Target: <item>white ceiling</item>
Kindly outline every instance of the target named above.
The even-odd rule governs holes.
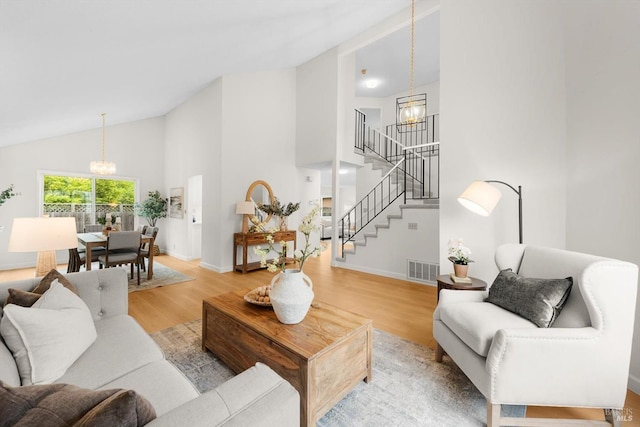
[[[8,145],[100,127],[100,112],[107,112],[107,126],[163,115],[220,76],[225,74],[283,68],[296,66],[353,37],[366,29],[403,9],[409,10],[411,0],[80,0],[0,0],[0,146]]]
[[[411,42],[410,27],[407,26],[359,50],[356,54],[356,95],[364,97],[386,97],[400,93],[409,89],[410,74],[410,48]],[[440,13],[438,11],[416,21],[414,35],[414,86],[418,87],[440,80]],[[378,81],[378,86],[374,88],[367,88],[366,83],[370,78]],[[365,76],[361,72],[362,68],[367,70]]]
[[[163,115],[222,75],[294,67],[355,36],[375,24],[401,11],[409,14],[410,0],[71,0],[0,0],[0,147],[100,127],[100,113],[105,112],[108,126]],[[356,52],[358,96],[388,96],[408,89],[410,28],[406,27]],[[415,39],[416,87],[439,79],[439,12],[416,21]],[[367,78],[376,77],[382,82],[375,90],[364,88],[361,68],[368,68]]]

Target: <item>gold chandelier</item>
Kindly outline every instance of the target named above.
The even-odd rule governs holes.
[[[426,93],[422,94],[414,95],[414,52],[415,30],[415,0],[411,1],[411,35],[410,58],[410,89],[409,96],[397,98],[396,124],[398,131],[405,132],[415,130],[422,130],[426,129]]]
[[[101,113],[102,119],[102,160],[98,161],[92,161],[90,164],[90,169],[91,173],[101,175],[113,175],[116,171],[116,166],[114,162],[105,162],[105,119],[106,113]]]

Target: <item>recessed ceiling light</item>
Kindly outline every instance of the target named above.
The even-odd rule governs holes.
[[[377,87],[379,83],[378,80],[372,79],[370,79],[365,82],[365,83],[367,87],[372,89]]]

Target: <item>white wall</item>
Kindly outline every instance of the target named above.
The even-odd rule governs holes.
[[[30,217],[39,215],[39,204],[38,171],[42,170],[83,174],[89,175],[89,163],[93,160],[99,160],[101,155],[101,128],[37,141],[0,148],[0,189],[4,190],[12,182],[15,186],[15,191],[20,192],[20,196],[11,199],[0,208],[0,224],[5,226],[4,232],[0,234],[0,269],[7,269],[31,266],[35,265],[36,253],[8,253],[7,249],[12,219],[16,217]],[[155,118],[119,125],[106,127],[106,160],[115,162],[117,167],[117,176],[139,179],[138,193],[140,198],[145,199],[149,191],[163,190],[164,163],[163,142],[163,118]],[[58,259],[61,263],[66,260],[68,254],[63,251],[58,251]],[[159,235],[159,246],[164,247],[164,237]],[[96,113],[96,123],[100,125],[100,117]],[[165,220],[160,220],[158,224],[162,229]],[[143,219],[140,224],[147,223]]]
[[[275,195],[284,203],[300,201],[300,189],[306,186],[305,177],[312,174],[306,171],[302,176],[296,166],[296,157],[301,148],[296,145],[296,69],[291,69],[234,75],[223,77],[222,147],[220,172],[223,181],[221,196],[218,207],[221,211],[221,235],[218,241],[221,246],[220,266],[224,272],[232,269],[233,230],[239,232],[241,228],[240,217],[234,213],[236,202],[243,200],[251,183],[257,180],[263,180],[269,183]],[[289,219],[289,228],[296,228],[304,210],[294,213]],[[319,178],[314,182],[319,191]],[[249,105],[251,114],[245,114]],[[206,233],[202,239],[208,239]]]
[[[337,110],[337,146],[336,157],[339,162],[345,162],[355,165],[363,165],[363,159],[361,154],[354,152],[355,120],[355,109],[357,106],[355,102],[355,54],[341,55],[338,62],[338,87]]]
[[[235,203],[245,199],[246,192],[252,181],[261,180],[267,181],[282,202],[300,201],[300,190],[307,175],[313,175],[309,171],[300,179],[298,170],[295,166],[296,86],[296,69],[278,70],[224,76],[167,115],[166,134],[166,148],[167,162],[166,187],[186,186],[189,176],[203,174],[202,266],[220,272],[232,270],[232,254],[233,232],[241,232],[241,217],[235,214]],[[190,250],[188,237],[189,217],[182,220],[172,220],[168,244],[172,255],[186,257]],[[290,217],[290,228],[297,227],[299,212]],[[317,178],[318,194],[315,198],[319,200],[319,180]]]
[[[563,31],[560,6],[553,2],[494,0],[482,1],[461,0],[441,3],[441,73],[440,90],[441,134],[440,254],[441,272],[453,271],[447,259],[447,243],[450,238],[462,237],[473,252],[470,274],[491,283],[497,273],[493,258],[495,248],[503,243],[518,241],[517,196],[505,186],[499,186],[504,196],[490,217],[480,217],[463,208],[456,198],[472,181],[480,179],[496,179],[523,186],[524,212],[524,242],[563,248],[565,243],[566,191],[565,165],[566,161],[565,144],[566,130]]]
[[[191,251],[189,259],[197,259],[201,258],[202,248],[202,175],[195,175],[188,178],[188,183],[187,198],[188,206],[187,204],[189,226],[188,238]]]
[[[613,3],[601,1],[577,4],[564,2],[567,100],[567,144],[568,148],[567,167],[567,245],[568,249],[612,257],[640,264],[640,252],[637,248],[640,240],[640,194],[638,190],[640,171],[637,162],[640,157],[640,128],[637,123],[640,113],[640,2],[621,2]],[[640,394],[640,315],[636,314],[634,348],[631,364],[630,388]],[[636,311],[640,312],[640,300]]]
[[[338,101],[338,54],[337,49],[332,49],[304,64],[297,67],[296,72],[297,85],[295,94],[297,107],[296,122],[296,164],[303,167],[324,162],[331,162],[335,157],[338,123],[336,108]]]
[[[438,209],[403,209],[403,219],[393,219],[389,229],[378,229],[378,238],[368,238],[366,246],[356,246],[356,254],[348,254],[345,263],[337,264],[346,268],[394,278],[407,280],[407,259],[415,260],[427,263],[439,263],[439,250]],[[387,224],[386,214],[400,214],[399,203],[395,203],[386,211],[374,220],[374,224]],[[418,230],[409,230],[409,223],[417,223]],[[363,236],[356,239],[364,240]]]
[[[221,255],[219,243],[220,231],[220,217],[219,202],[221,190],[221,177],[220,173],[222,89],[222,79],[217,79],[213,83],[170,112],[165,117],[165,130],[164,153],[167,165],[164,180],[164,189],[167,196],[171,188],[185,187],[185,198],[189,195],[186,192],[189,177],[202,174],[202,233],[201,262],[205,265],[217,266],[216,261]],[[189,241],[190,218],[186,214],[184,219],[169,218],[165,220],[165,229],[159,231],[167,233],[167,253],[182,259],[190,259],[192,255],[192,248]],[[185,199],[185,204],[189,205],[190,201]]]

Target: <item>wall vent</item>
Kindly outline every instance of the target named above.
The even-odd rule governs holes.
[[[430,263],[414,260],[407,259],[407,277],[408,279],[426,283],[430,283],[435,284],[437,281],[437,277],[439,274],[439,264],[435,263]]]

